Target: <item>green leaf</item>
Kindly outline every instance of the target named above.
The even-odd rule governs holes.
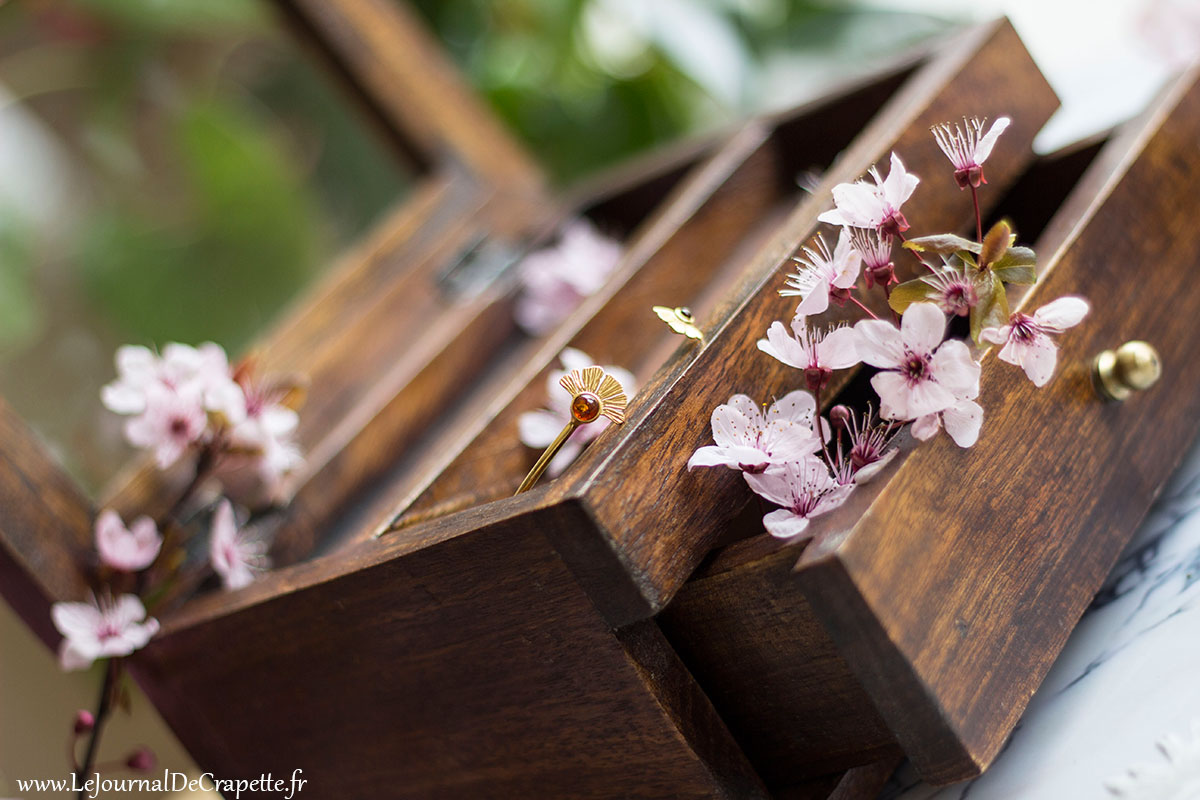
[[[993,264],[993,268],[1003,268],[1021,266],[1036,266],[1036,256],[1032,248],[1024,246],[1011,247]]]
[[[903,247],[918,252],[930,252],[947,255],[963,250],[974,253],[978,253],[982,250],[980,244],[953,234],[938,234],[929,236],[915,238],[904,241]]]
[[[925,300],[935,288],[919,279],[915,279],[900,284],[893,289],[889,297],[889,304],[898,314],[902,314],[911,304]]]
[[[979,301],[972,309],[970,317],[970,330],[972,339],[977,345],[981,344],[980,333],[984,328],[1001,326],[1007,323],[1009,314],[1006,292],[1002,281],[995,273],[988,271],[976,285]]]
[[[991,272],[1003,282],[1008,284],[1029,285],[1036,283],[1036,271],[1033,266],[1025,265],[1017,266],[993,267]]]

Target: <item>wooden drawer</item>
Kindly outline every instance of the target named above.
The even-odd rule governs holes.
[[[881,757],[899,746],[928,782],[950,782],[976,775],[992,761],[1133,530],[1196,434],[1200,364],[1193,356],[1200,334],[1200,292],[1193,277],[1200,262],[1200,229],[1191,224],[1200,208],[1190,188],[1200,176],[1194,144],[1200,134],[1200,85],[1194,72],[1177,81],[1144,117],[1130,124],[1102,148],[1037,243],[1043,277],[1021,304],[1032,309],[1063,294],[1084,294],[1095,308],[1084,325],[1062,338],[1057,379],[1044,389],[1036,390],[1018,369],[985,355],[981,397],[987,415],[978,445],[963,451],[944,438],[907,451],[845,507],[819,522],[814,540],[786,545],[761,534],[723,549],[685,586],[661,617],[662,625],[769,785],[846,764],[857,756],[848,742],[868,743]],[[1090,382],[1090,358],[1129,339],[1146,339],[1157,347],[1167,368],[1161,383],[1122,404],[1102,402]],[[1042,166],[1031,186],[1080,168],[1098,149],[1090,144]],[[1030,201],[1023,189],[1014,200]]]

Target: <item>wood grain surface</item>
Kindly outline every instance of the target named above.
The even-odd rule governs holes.
[[[503,514],[486,522],[458,515],[471,529],[453,528],[451,519],[440,521],[440,539],[423,541],[417,550],[399,538],[334,554],[337,578],[309,563],[274,574],[272,588],[257,584],[233,595],[200,598],[172,620],[136,661],[137,677],[198,762],[225,777],[254,777],[268,770],[283,775],[301,767],[315,797],[497,798],[501,797],[766,798],[765,790],[722,723],[651,621],[614,636],[540,531],[580,522],[578,505],[539,510],[534,493],[502,502]]]

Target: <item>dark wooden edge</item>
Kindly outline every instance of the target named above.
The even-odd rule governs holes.
[[[84,566],[91,563],[91,506],[72,479],[64,473],[42,443],[6,403],[0,402],[0,581],[0,593],[35,634],[50,648],[56,647],[60,637],[51,623],[50,605],[58,600],[84,600],[89,583]]]
[[[688,672],[653,620],[644,620],[615,633],[642,676],[645,684],[675,724],[681,735],[718,777],[720,784],[727,788],[730,798],[769,798],[770,794],[713,708],[709,699]]]
[[[924,780],[940,785],[976,776],[992,762],[1109,569],[1198,430],[1192,412],[1176,406],[1172,415],[1173,438],[1149,454],[1145,435],[1134,442],[1127,433],[1119,440],[1127,481],[1119,481],[1113,467],[1099,466],[1109,445],[1101,442],[1092,462],[1075,460],[1069,476],[1041,465],[1034,471],[1048,481],[1069,483],[1077,515],[1045,535],[1067,536],[1067,528],[1091,522],[1100,525],[1085,544],[1076,529],[1075,550],[1054,563],[1023,563],[1020,575],[1004,578],[1018,598],[978,597],[979,620],[944,619],[951,605],[935,605],[964,581],[973,581],[968,594],[982,592],[988,570],[1004,569],[974,561],[959,563],[977,578],[957,574],[939,562],[930,568],[948,570],[935,593],[921,601],[932,604],[920,623],[923,633],[903,629],[891,611],[900,598],[864,597],[871,559],[864,550],[880,551],[866,540],[888,528],[893,538],[903,530],[906,538],[934,535],[933,524],[914,524],[913,504],[929,503],[928,481],[937,480],[930,450],[910,459],[853,529],[818,536],[802,553],[797,566],[799,585],[843,651]],[[1090,260],[1070,275],[1056,273],[1056,267],[1103,235],[1111,238],[1134,212],[1123,206],[1156,189],[1144,170],[1182,168],[1180,149],[1193,140],[1200,101],[1200,70],[1193,70],[1172,83],[1145,114],[1121,131],[1095,159],[1041,239],[1044,262],[1038,284],[1016,307],[1028,307],[1064,294],[1060,285],[1077,286],[1093,272],[1100,276],[1090,290],[1118,296],[1119,291],[1101,282],[1121,267]],[[1090,385],[1081,339],[1105,335],[1085,330],[1090,325],[1137,335],[1125,321],[1132,310],[1117,305],[1095,305],[1077,340],[1063,337],[1058,385],[1045,388],[1082,429],[1062,426],[1063,436],[1083,436],[1084,409],[1112,436],[1122,413],[1138,416],[1138,407],[1104,406]],[[946,624],[955,626],[964,642],[981,634],[997,647],[983,653],[975,643],[971,662],[959,661],[949,673],[934,665],[940,657],[925,645],[945,633]],[[1016,407],[1050,415],[1047,396],[1036,396],[1020,373],[1009,382],[1007,410]],[[1108,492],[1102,519],[1086,507],[1076,485],[1085,473]],[[992,485],[977,476],[987,465],[964,461],[956,470],[955,485]],[[996,619],[1030,619],[1035,608],[1039,613],[1037,634],[1025,634],[1019,627],[988,627]],[[1151,390],[1143,400],[1143,419],[1162,420]],[[984,394],[1001,382],[984,364]],[[1143,184],[1126,192],[1125,180],[1137,169]],[[895,554],[891,554],[885,570],[905,569]],[[973,449],[953,459],[985,458]],[[1160,341],[1163,349],[1179,350],[1179,341]],[[1177,360],[1172,365],[1177,377],[1188,367]],[[1018,631],[1037,641],[1012,640]],[[1186,113],[1193,128],[1179,129]],[[903,514],[901,530],[889,524]],[[947,458],[949,446],[941,446],[938,455]],[[1011,618],[1002,609],[1015,603]]]

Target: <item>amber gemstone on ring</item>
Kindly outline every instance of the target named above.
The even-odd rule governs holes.
[[[571,407],[571,412],[574,418],[582,423],[589,423],[593,421],[600,415],[601,409],[601,400],[595,395],[589,392],[585,392],[577,395],[572,402]]]

